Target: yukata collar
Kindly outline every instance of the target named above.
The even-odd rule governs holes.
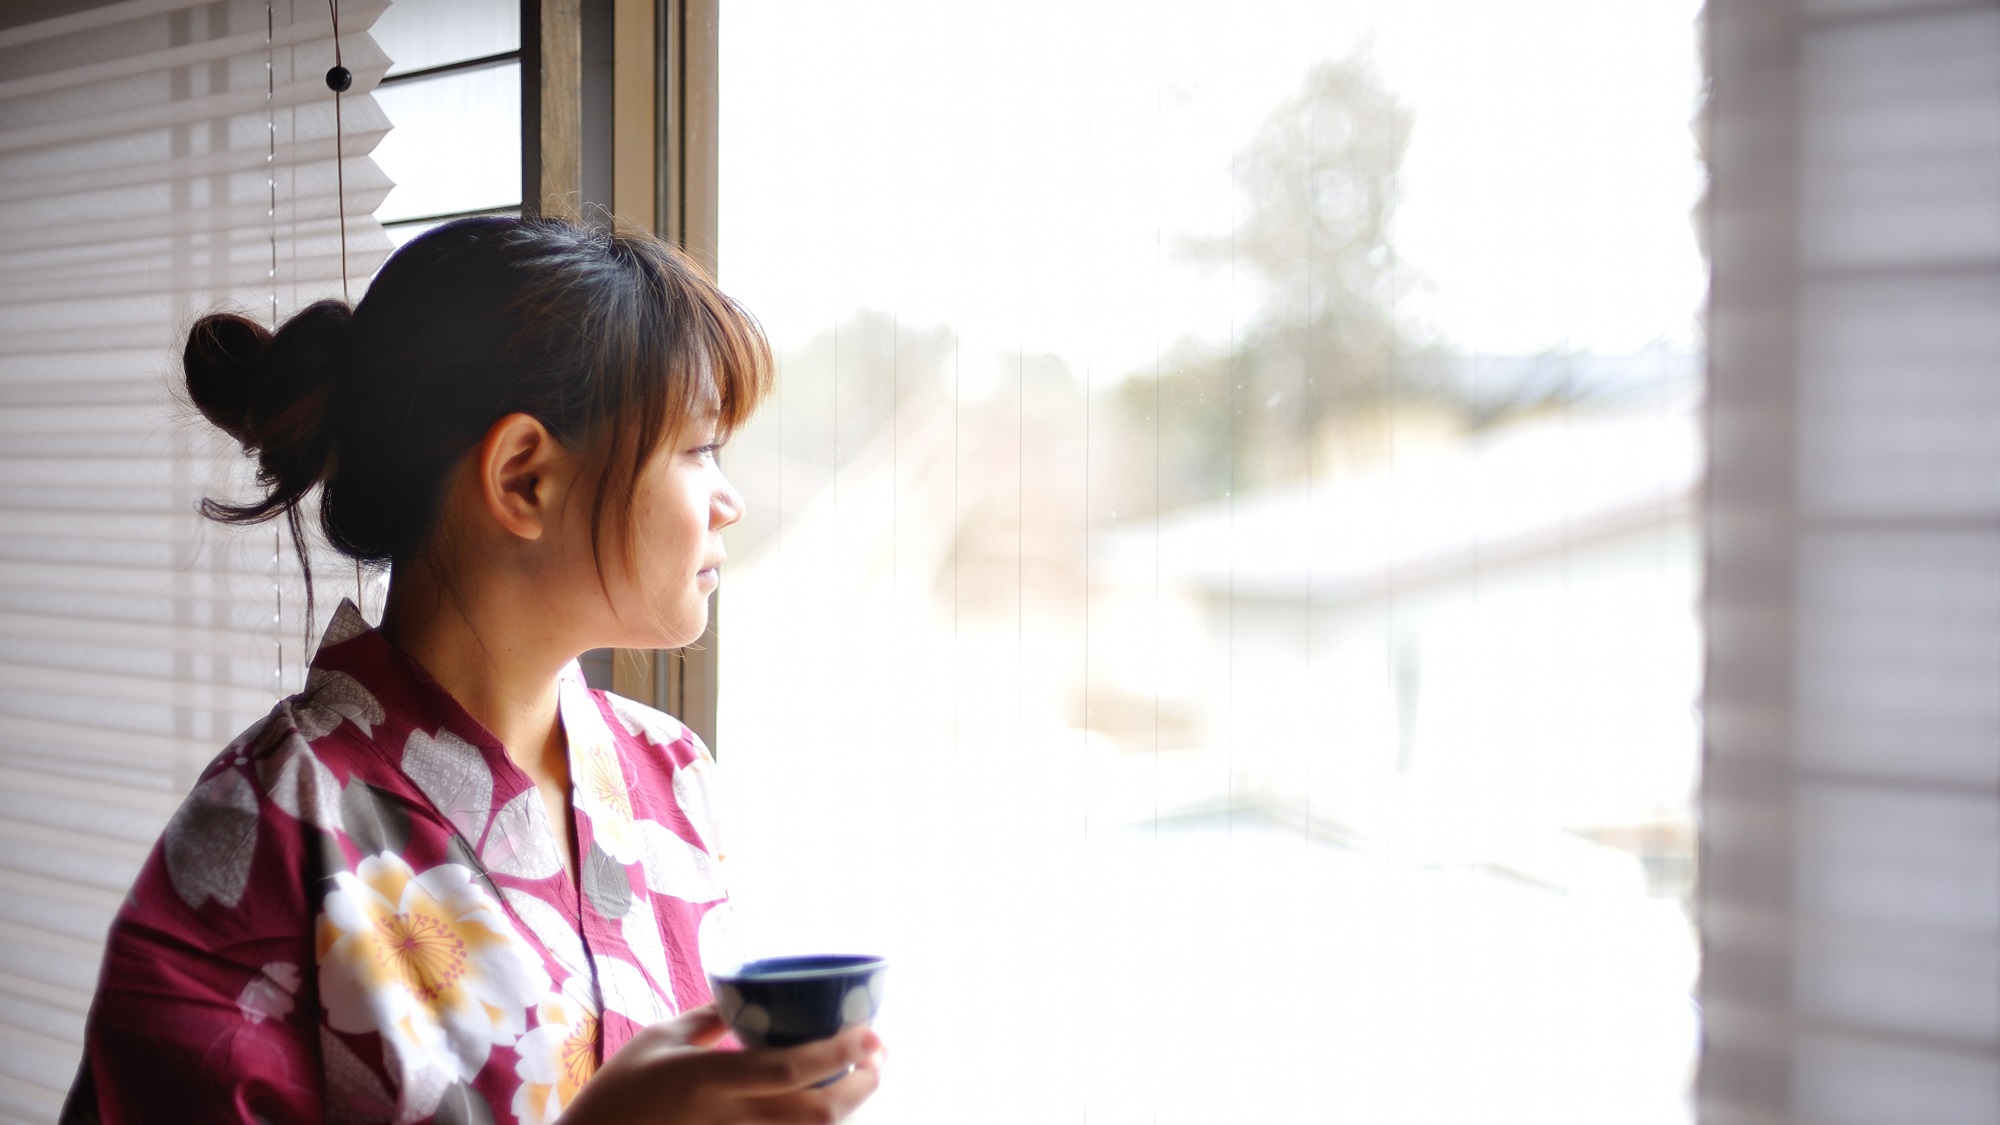
[[[482,751],[496,770],[515,770],[502,744],[420,665],[368,623],[351,599],[340,600],[311,662],[305,695],[313,706],[328,707],[355,721],[365,734],[373,735],[371,719],[380,723],[384,704],[407,714],[416,726],[432,731],[448,731]],[[558,674],[558,705],[573,764],[583,755],[615,754],[615,738],[575,659]],[[346,705],[352,695],[369,702],[365,708]],[[401,756],[401,747],[387,747],[393,760]]]

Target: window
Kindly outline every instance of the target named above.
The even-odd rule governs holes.
[[[722,30],[720,270],[724,286],[764,320],[780,356],[777,398],[729,448],[726,464],[750,502],[725,579],[720,720],[740,942],[771,949],[862,948],[896,959],[885,1023],[900,1064],[867,1121],[1684,1121],[1695,1038],[1690,890],[1700,636],[1695,617],[1702,265],[1689,216],[1703,185],[1691,127],[1700,87],[1693,3],[1609,11],[1588,3],[1441,5],[1029,6],[768,3],[729,9]]]
[[[393,62],[374,94],[395,127],[376,150],[375,160],[397,184],[375,214],[399,245],[442,222],[469,215],[492,213],[519,214],[522,199],[520,11],[517,0],[399,0],[379,19],[372,33]]]

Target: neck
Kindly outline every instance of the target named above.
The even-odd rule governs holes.
[[[526,609],[537,604],[525,591],[514,591],[474,574],[470,582],[445,584],[421,561],[395,567],[380,629],[392,644],[413,659],[475,719],[497,738],[515,763],[535,775],[546,765],[563,761],[565,746],[559,719],[557,682],[562,668],[575,656],[543,615]]]

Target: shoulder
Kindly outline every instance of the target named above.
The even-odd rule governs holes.
[[[309,836],[286,828],[337,816],[337,789],[323,772],[306,769],[310,752],[299,727],[293,699],[288,698],[234,739],[210,762],[167,823],[149,863],[135,886],[125,912],[158,918],[176,901],[188,911],[183,920],[209,916],[210,903],[224,910],[209,921],[231,932],[255,930],[277,922],[278,903],[295,901],[308,859]],[[264,923],[255,923],[243,915],[253,904]]]
[[[367,724],[382,722],[381,708],[351,683],[328,682],[316,672],[306,691],[278,702],[269,713],[250,725],[209,762],[171,820],[162,839],[170,872],[181,866],[174,861],[185,851],[213,851],[217,845],[244,851],[257,840],[256,825],[272,811],[310,828],[330,830],[340,827],[340,797],[344,776],[353,772],[351,759],[358,755],[353,734],[364,733]],[[342,724],[363,729],[345,731]]]
[[[340,763],[366,752],[366,740],[386,718],[381,704],[346,674],[313,669],[304,691],[279,701],[270,712],[249,725],[203,768],[188,800],[193,801],[209,784],[230,771],[242,773],[259,795],[277,797],[274,787],[281,776],[289,780],[296,758]]]
[[[299,696],[280,701],[268,714],[253,723],[229,742],[203,769],[169,825],[169,837],[185,831],[194,824],[212,821],[211,812],[225,809],[240,815],[256,816],[260,800],[269,795],[270,764],[289,757],[295,748],[304,744],[295,708]]]

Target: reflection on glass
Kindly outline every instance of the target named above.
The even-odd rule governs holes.
[[[371,35],[392,61],[388,76],[519,50],[519,0],[396,0],[371,27]]]
[[[1688,218],[1701,182],[1689,129],[1697,74],[1692,4],[1607,15],[1585,0],[1495,10],[1468,0],[1341,6],[1256,0],[1229,9],[1100,3],[967,10],[912,3],[748,6],[724,23],[722,282],[765,322],[780,356],[777,399],[730,445],[726,466],[748,500],[722,595],[720,759],[731,793],[728,847],[740,924],[763,943],[888,952],[899,975],[882,1023],[898,1065],[863,1121],[1684,1122],[1693,1042],[1690,795],[1696,762],[1695,527],[1701,268]]]
[[[384,222],[491,207],[517,205],[520,198],[520,99],[518,62],[424,78],[377,88],[374,97],[394,126],[376,149],[372,158],[397,185],[375,215]]]

